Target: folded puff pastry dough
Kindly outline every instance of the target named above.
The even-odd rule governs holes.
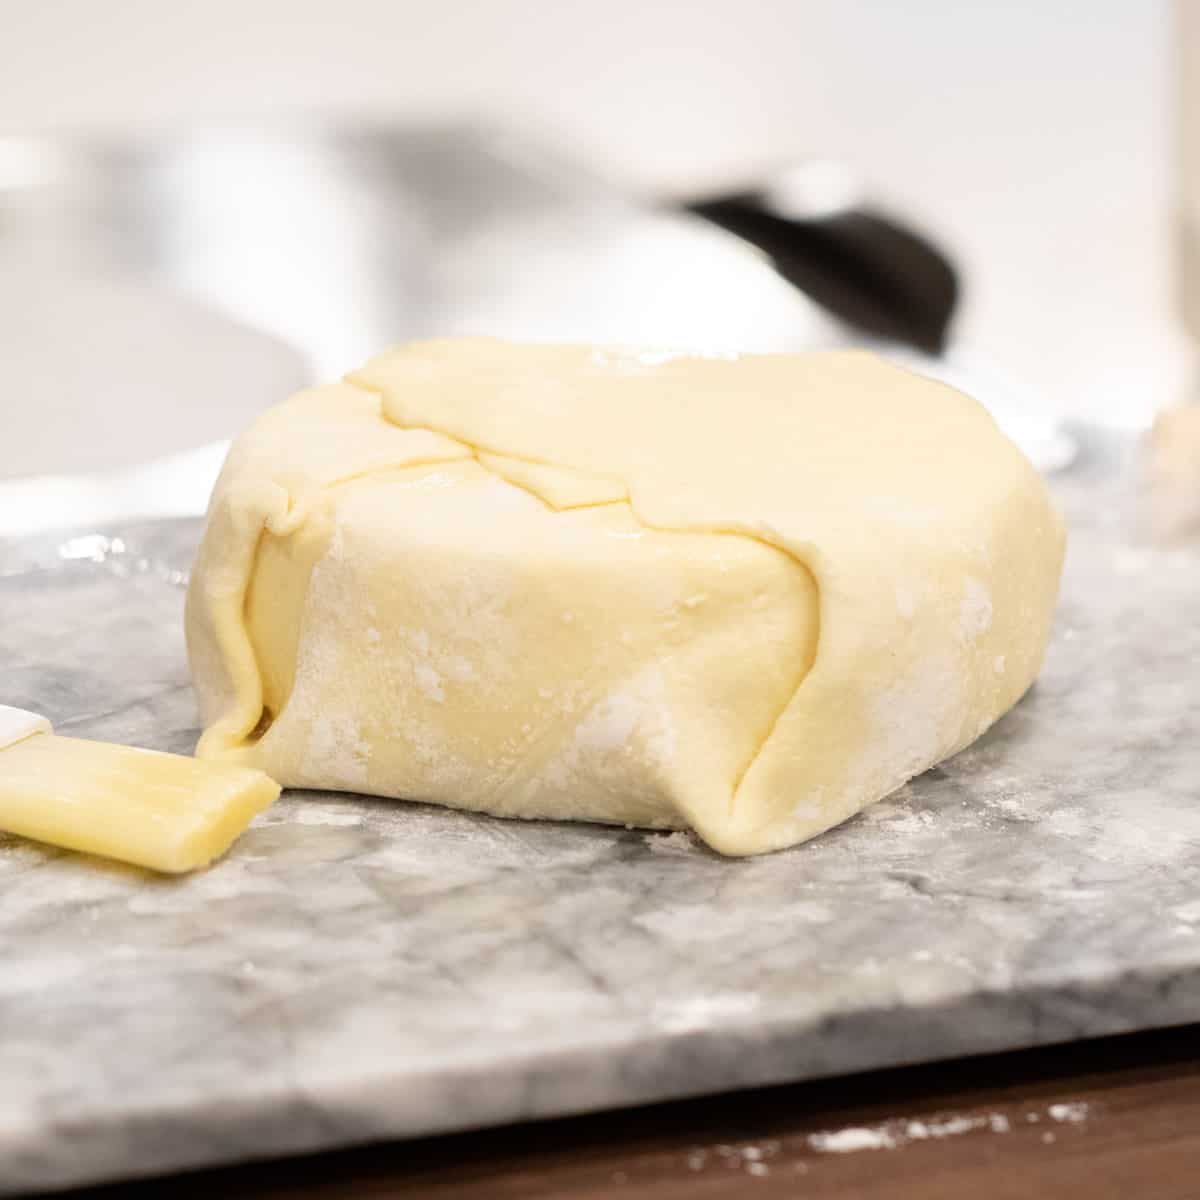
[[[706,357],[462,339],[418,343],[383,354],[340,384],[309,390],[267,413],[235,443],[218,483],[188,596],[186,632],[206,729],[197,753],[257,766],[285,784],[431,801],[505,816],[568,818],[696,830],[716,850],[741,855],[789,846],[826,830],[974,740],[1021,697],[1038,672],[1049,633],[1065,539],[1041,478],[977,403],[954,390],[858,353]]]

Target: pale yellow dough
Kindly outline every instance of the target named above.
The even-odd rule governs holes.
[[[130,747],[38,733],[0,750],[0,830],[68,849],[90,853],[168,873],[182,873],[202,868],[225,853],[256,815],[274,802],[281,788],[260,772]]]
[[[1048,636],[1063,557],[1064,531],[1037,473],[973,399],[861,353],[708,357],[462,339],[418,343],[383,354],[343,383],[305,392],[270,412],[236,442],[216,489],[188,597],[187,638],[207,729],[197,753],[260,767],[285,785],[345,789],[522,817],[555,817],[693,829],[716,850],[736,855],[782,848],[821,833],[972,741],[1017,701],[1037,675]]]
[[[1200,404],[1190,404],[1161,411],[1158,415],[1149,437],[1149,467],[1147,497],[1151,533],[1158,541],[1174,541],[1200,535]]]

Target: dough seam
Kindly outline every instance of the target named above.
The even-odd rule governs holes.
[[[251,581],[256,573],[263,536],[268,532],[284,538],[296,534],[312,517],[333,488],[372,475],[408,467],[434,466],[463,461],[463,457],[449,458],[437,457],[399,464],[383,465],[307,488],[292,488],[274,479],[270,485],[272,503],[268,504],[265,497],[254,507],[256,520],[247,520],[222,567],[227,569],[241,557],[245,559],[237,570],[238,584],[228,595],[207,597],[208,615],[218,647],[232,665],[240,662],[249,669],[243,672],[231,668],[232,702],[220,717],[208,725],[198,742],[196,754],[228,757],[250,743],[262,724],[264,712],[262,673],[248,628],[247,609]],[[236,606],[236,618],[221,619],[219,614],[226,605]],[[252,548],[245,547],[252,538]]]

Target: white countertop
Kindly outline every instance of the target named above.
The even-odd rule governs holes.
[[[1096,0],[1084,21],[1074,0],[988,6],[929,0],[905,4],[778,3],[774,0],[610,0],[601,7],[581,0],[509,0],[453,5],[403,0],[345,0],[334,9],[308,0],[215,0],[193,8],[136,0],[100,9],[86,0],[0,0],[7,49],[0,77],[0,132],[67,126],[119,128],[221,117],[321,112],[412,120],[450,113],[511,117],[562,138],[584,159],[647,193],[683,189],[814,151],[846,159],[946,241],[969,274],[969,291],[960,329],[969,341],[1067,411],[1129,422],[1175,397],[1187,370],[1171,311],[1171,104],[1168,4]]]

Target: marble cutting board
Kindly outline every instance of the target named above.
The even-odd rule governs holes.
[[[175,882],[0,836],[0,1194],[491,1124],[1191,1021],[1200,1017],[1200,621],[1200,546],[1148,549],[1135,537],[1128,485],[1100,446],[1056,486],[1073,531],[1058,628],[1043,678],[1032,694],[978,744],[814,844],[765,858],[725,862],[686,837],[586,826],[516,823],[344,795],[290,794],[260,819],[227,860],[206,874]],[[198,524],[162,523],[0,544],[0,700],[48,712],[62,731],[187,752],[197,736],[180,631],[182,587]]]

